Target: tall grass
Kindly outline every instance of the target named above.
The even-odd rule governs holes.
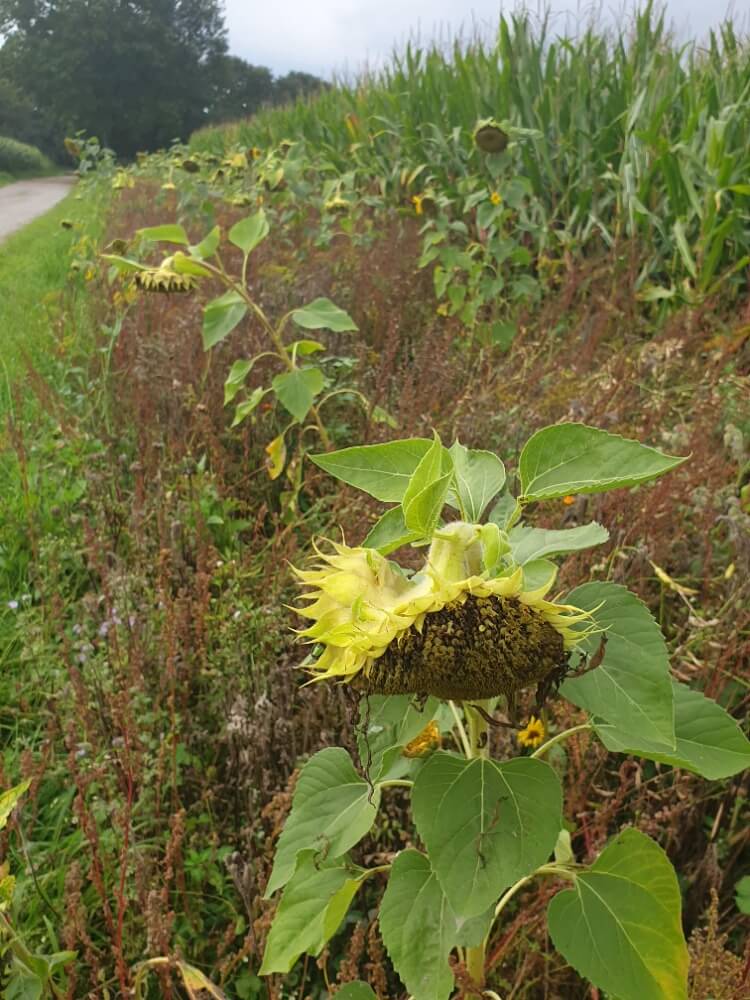
[[[704,45],[678,43],[668,30],[663,14],[649,2],[628,26],[610,31],[593,22],[574,38],[556,34],[553,19],[523,13],[501,18],[495,38],[448,46],[409,44],[383,71],[283,109],[269,110],[245,121],[197,132],[191,141],[194,149],[221,153],[236,145],[267,147],[284,140],[301,141],[327,170],[358,172],[360,180],[377,180],[381,190],[398,195],[398,179],[424,165],[422,175],[449,192],[462,177],[478,172],[482,155],[472,144],[472,131],[477,119],[489,116],[535,133],[519,141],[511,169],[527,177],[549,230],[570,250],[596,243],[612,247],[622,238],[639,238],[650,250],[642,275],[656,281],[689,278],[698,294],[715,292],[719,277],[744,268],[750,248],[750,144],[750,47],[728,21]],[[670,293],[651,285],[643,294],[657,298]]]

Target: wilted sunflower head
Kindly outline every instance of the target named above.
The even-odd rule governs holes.
[[[375,550],[330,543],[330,551],[316,549],[320,561],[313,569],[295,572],[309,590],[303,597],[310,603],[298,613],[313,621],[300,635],[324,648],[321,656],[309,665],[314,678],[347,680],[368,693],[434,695],[447,700],[485,699],[503,694],[511,703],[517,691],[537,683],[567,661],[567,655],[593,628],[576,629],[578,622],[590,622],[590,613],[544,600],[555,576],[539,589],[527,589],[520,566],[500,576],[491,576],[487,568],[490,537],[485,527],[456,521],[435,534],[422,570],[411,577]]]
[[[503,151],[508,144],[509,139],[507,134],[494,118],[489,118],[478,121],[475,127],[473,137],[478,148],[487,153],[499,153]]]
[[[168,257],[158,267],[148,268],[137,271],[134,276],[135,284],[144,291],[152,292],[169,293],[175,292],[184,293],[190,292],[195,288],[197,283],[195,278],[192,274],[178,273],[173,266],[174,258]]]

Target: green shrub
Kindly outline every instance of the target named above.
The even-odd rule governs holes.
[[[12,174],[45,172],[51,167],[51,163],[40,150],[35,147],[10,138],[0,136],[0,171],[5,171]]]

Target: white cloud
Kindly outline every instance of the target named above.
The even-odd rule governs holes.
[[[417,32],[424,39],[453,33],[461,28],[471,31],[472,23],[487,30],[496,24],[500,10],[513,11],[515,3],[491,0],[324,0],[225,0],[231,51],[256,64],[266,65],[279,74],[296,68],[329,78],[333,72],[356,71],[368,62],[377,65],[387,58],[394,45],[399,46]],[[701,36],[721,22],[730,7],[725,1],[711,4],[705,0],[668,0],[668,14],[683,36]],[[572,0],[553,0],[552,10],[571,26],[600,5]],[[631,6],[616,2],[602,4],[603,16],[608,20],[622,21],[622,10]],[[750,0],[736,0],[731,6],[736,16],[747,26]],[[529,7],[536,11],[536,2]]]

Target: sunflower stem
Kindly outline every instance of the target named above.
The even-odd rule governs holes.
[[[551,747],[560,742],[567,739],[572,735],[576,733],[593,729],[593,724],[589,721],[588,722],[572,727],[557,734],[537,748],[530,756],[532,758],[538,758],[544,755]]]
[[[489,743],[488,722],[477,710],[470,705],[463,703],[463,707],[468,723],[468,742],[470,751],[467,755],[468,759],[489,758]],[[485,984],[485,972],[487,937],[480,945],[466,949],[466,965],[467,971],[472,979],[481,990]],[[481,702],[480,705],[486,712],[489,708],[489,702]]]
[[[470,745],[467,733],[455,703],[456,702],[450,701],[448,703],[454,718],[459,736],[460,742],[465,754],[468,760],[472,755]]]

